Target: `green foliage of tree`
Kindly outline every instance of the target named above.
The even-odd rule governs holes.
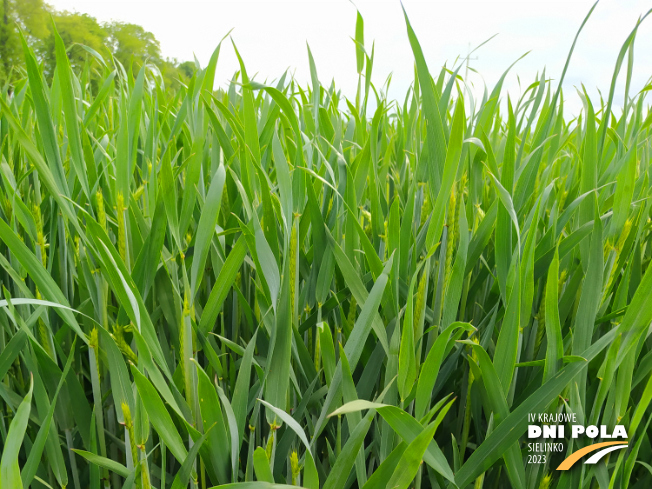
[[[153,34],[147,31],[141,26],[134,24],[118,22],[111,22],[105,26],[107,34],[107,43],[113,54],[116,59],[126,66],[133,61],[141,63],[148,59],[153,62],[162,61],[161,57],[160,44]]]
[[[164,58],[161,53],[160,44],[154,34],[135,24],[116,21],[101,23],[91,15],[77,12],[58,11],[40,0],[0,0],[0,82],[13,81],[23,77],[24,62],[20,38],[21,34],[43,63],[45,76],[52,77],[55,65],[55,38],[52,27],[53,21],[67,48],[68,55],[73,69],[78,71],[91,56],[87,47],[107,58],[113,56],[114,60],[122,64],[127,71],[131,68],[136,72],[146,62],[157,66],[166,85],[177,86],[179,80],[189,79],[195,71],[187,67],[181,70],[177,60]]]
[[[180,63],[177,68],[186,78],[190,79],[194,75],[197,70],[197,67],[195,63],[191,61],[187,61]]]
[[[80,69],[88,57],[88,52],[81,46],[87,46],[101,54],[108,55],[110,51],[104,44],[107,37],[107,31],[98,22],[95,18],[87,14],[63,11],[54,13],[52,18],[56,25],[58,31],[68,49],[68,55],[73,69]],[[45,64],[47,74],[52,75],[55,65],[55,33],[49,32],[48,36],[40,42],[40,47],[39,51]]]
[[[0,79],[4,80],[10,77],[13,68],[22,65],[22,52],[20,38],[20,30],[30,44],[34,44],[50,35],[50,31],[48,27],[48,9],[42,0],[2,0],[0,4]]]

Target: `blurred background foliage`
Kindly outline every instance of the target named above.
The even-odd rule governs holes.
[[[138,71],[146,61],[157,67],[161,73],[166,86],[177,87],[179,82],[191,78],[196,68],[194,62],[181,62],[175,59],[163,57],[159,42],[154,35],[139,25],[117,21],[100,22],[89,14],[75,12],[59,11],[41,0],[0,0],[0,81],[3,85],[25,77],[24,60],[21,42],[21,33],[26,42],[34,51],[38,60],[43,66],[44,74],[50,79],[55,69],[55,39],[51,23],[56,22],[57,29],[67,48],[70,61],[73,70],[79,71],[87,60],[93,56],[112,57],[123,65],[128,70]]]

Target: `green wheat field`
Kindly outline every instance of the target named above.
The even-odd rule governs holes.
[[[242,61],[228,88],[213,90],[220,46],[208,64],[178,89],[166,88],[154,66],[129,69],[90,50],[82,71],[72,70],[63,40],[56,34],[56,71],[48,77],[26,43],[24,76],[0,93],[0,488],[242,488],[486,488],[649,488],[652,484],[652,338],[651,113],[645,98],[652,84],[637,93],[630,89],[637,22],[617,57],[611,85],[592,101],[582,87],[562,95],[561,86],[575,43],[562,73],[540,73],[517,100],[503,91],[504,76],[479,99],[465,87],[463,61],[434,73],[406,16],[405,22],[415,62],[414,83],[403,101],[387,100],[387,85],[372,84],[373,51],[364,41],[364,21],[358,13],[354,37],[359,84],[355,98],[348,99],[333,85],[321,85],[313,58],[308,49],[311,82],[303,87],[288,74],[268,85],[251,80]],[[556,472],[557,464],[588,440],[569,440],[564,453],[548,453],[544,464],[528,463],[527,413],[575,413],[580,424],[626,425],[630,445],[597,463]],[[580,97],[584,109],[576,119],[564,113],[563,97]],[[622,109],[613,107],[616,82],[626,85]]]

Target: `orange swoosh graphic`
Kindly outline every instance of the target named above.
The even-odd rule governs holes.
[[[625,445],[628,443],[625,441],[618,441],[616,442],[606,442],[594,444],[588,446],[574,452],[568,457],[558,466],[556,470],[567,470],[571,468],[578,460],[587,454],[605,447],[615,445]]]

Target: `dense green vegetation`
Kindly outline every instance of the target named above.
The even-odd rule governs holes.
[[[71,65],[76,72],[84,68],[91,68],[90,59],[97,57],[113,58],[128,70],[132,68],[137,71],[145,62],[158,69],[167,85],[177,89],[179,81],[191,76],[195,69],[194,63],[190,62],[179,63],[176,59],[167,59],[162,56],[159,43],[152,33],[135,24],[114,21],[102,23],[90,15],[76,12],[58,11],[41,0],[0,0],[0,84],[15,82],[26,75],[21,36],[33,50],[39,63],[43,64],[45,77],[49,80],[53,74],[56,66],[55,45],[56,35],[51,23],[56,22],[56,29],[66,45]]]
[[[652,368],[652,276],[650,238],[650,116],[645,91],[629,91],[637,25],[623,45],[606,98],[597,101],[578,91],[585,109],[575,121],[564,118],[561,72],[552,83],[544,71],[516,100],[501,92],[504,78],[480,99],[473,99],[456,66],[430,74],[416,36],[405,18],[415,62],[415,84],[402,102],[389,101],[372,81],[373,52],[365,52],[362,17],[358,16],[355,35],[359,89],[354,99],[347,99],[333,86],[322,86],[310,51],[311,85],[304,87],[285,75],[272,86],[250,81],[243,63],[226,90],[213,91],[219,46],[208,64],[177,89],[164,85],[154,64],[126,70],[112,59],[91,56],[81,65],[53,28],[53,72],[27,43],[23,47],[25,75],[0,94],[0,390],[1,488],[199,488],[235,483],[253,489],[292,485],[310,488],[571,488],[650,487]],[[583,424],[626,425],[631,444],[598,464],[555,472],[565,453],[549,453],[545,464],[527,463],[527,414],[573,412]],[[613,108],[615,80],[621,75],[628,87],[622,112]],[[588,441],[568,442],[570,453]],[[369,104],[378,108],[367,118]]]

